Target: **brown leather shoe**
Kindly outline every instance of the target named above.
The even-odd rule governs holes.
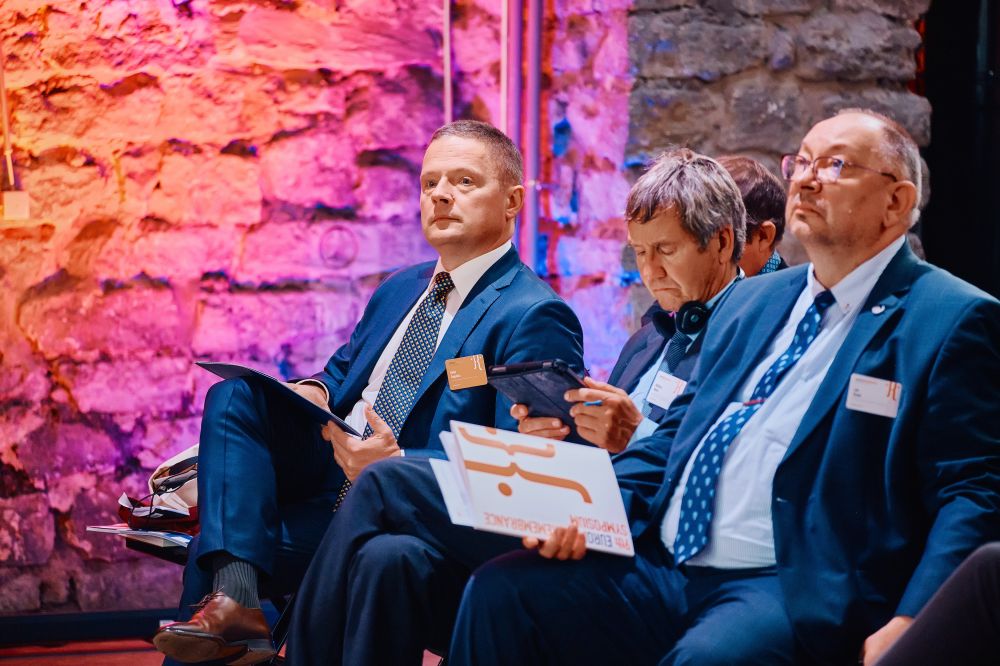
[[[226,660],[227,664],[242,665],[255,664],[270,659],[275,653],[270,637],[270,631],[262,610],[246,608],[221,592],[215,592],[208,595],[200,602],[198,610],[189,621],[175,623],[162,627],[153,638],[154,645],[162,653],[180,662],[193,663],[211,660]]]

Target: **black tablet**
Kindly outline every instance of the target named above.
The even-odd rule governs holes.
[[[513,402],[527,405],[531,417],[551,417],[558,418],[571,429],[570,437],[579,439],[569,411],[573,404],[564,400],[564,395],[566,391],[585,387],[582,378],[575,373],[566,362],[560,359],[491,366],[487,369],[488,383]]]

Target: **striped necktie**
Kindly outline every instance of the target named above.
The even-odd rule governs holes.
[[[823,314],[835,300],[830,290],[818,294],[796,327],[792,342],[782,355],[771,365],[758,382],[751,395],[751,399],[712,428],[697,454],[683,492],[677,535],[674,542],[675,563],[679,565],[698,554],[708,543],[710,526],[713,515],[716,489],[726,452],[743,427],[771,395],[783,376],[802,356],[818,335]]]
[[[447,271],[435,274],[430,292],[418,306],[406,329],[399,347],[394,355],[378,393],[373,408],[397,437],[413,405],[414,399],[436,349],[438,336],[448,294],[454,289],[454,283]],[[350,480],[344,480],[333,510],[339,507],[351,485]],[[373,434],[372,426],[366,425],[362,439],[366,439]]]

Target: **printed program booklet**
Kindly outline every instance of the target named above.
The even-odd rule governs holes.
[[[440,435],[448,460],[432,459],[431,464],[453,523],[502,534],[547,538],[555,528],[567,526],[574,521],[585,536],[588,549],[627,556],[635,555],[632,538],[620,492],[608,452],[599,448],[558,441],[487,427],[452,421],[451,430]]]

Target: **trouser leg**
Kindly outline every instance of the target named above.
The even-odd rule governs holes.
[[[917,616],[914,622],[878,663],[879,666],[900,666],[912,664],[931,666],[958,664],[1000,664],[1000,541],[980,547],[950,576]]]
[[[446,643],[463,584],[472,569],[495,555],[519,547],[518,539],[455,526],[450,520],[428,460],[421,458],[395,458],[372,464],[360,476],[331,523],[296,598],[288,651],[289,664],[371,663],[359,656],[399,648],[391,663],[404,663],[421,648]]]

